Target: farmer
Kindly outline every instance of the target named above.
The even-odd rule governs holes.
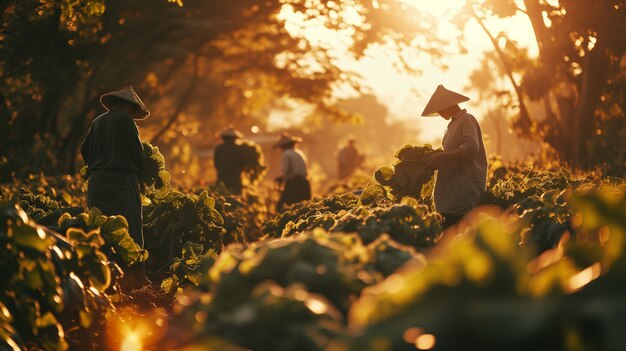
[[[101,96],[100,101],[108,111],[94,119],[86,137],[81,146],[81,154],[88,168],[88,188],[87,201],[88,207],[96,207],[106,216],[121,215],[128,221],[129,233],[135,242],[143,248],[144,244],[142,228],[142,208],[137,173],[144,165],[143,150],[137,126],[134,121],[147,118],[150,112],[131,86],[121,90],[108,93]],[[151,282],[146,278],[144,263],[139,263],[129,268],[122,283],[125,287],[138,288]]]
[[[347,178],[362,164],[364,157],[359,152],[355,146],[355,136],[350,136],[347,141],[347,145],[340,149],[337,155],[338,167],[338,178],[343,179]]]
[[[449,90],[439,85],[421,115],[428,116],[438,115],[450,121],[443,137],[442,144],[444,151],[433,155],[428,160],[426,166],[431,169],[438,169],[434,192],[435,209],[444,217],[443,229],[445,229],[459,222],[463,216],[478,205],[479,196],[486,188],[487,166],[486,154],[483,142],[481,129],[476,119],[464,109],[459,108],[458,104],[469,100],[469,98]]]
[[[216,147],[214,154],[214,165],[217,171],[217,180],[218,184],[223,184],[230,193],[239,195],[242,191],[242,182],[241,177],[244,167],[244,161],[241,147],[237,143],[237,139],[243,138],[243,134],[237,130],[233,126],[229,126],[218,135],[222,138],[223,142]]]
[[[275,144],[273,148],[279,148],[283,151],[282,158],[282,175],[276,178],[276,182],[280,184],[284,183],[284,187],[281,196],[277,205],[277,210],[279,210],[285,205],[290,205],[302,201],[311,199],[311,191],[310,184],[307,178],[307,162],[306,157],[302,151],[295,148],[295,144],[302,141],[301,138],[289,136],[284,133]]]

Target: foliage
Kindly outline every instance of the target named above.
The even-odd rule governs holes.
[[[26,349],[65,350],[72,348],[95,348],[103,341],[99,339],[106,312],[114,310],[105,290],[114,283],[118,268],[108,262],[107,257],[101,249],[105,243],[97,231],[85,232],[79,229],[69,229],[66,238],[54,234],[34,222],[18,207],[5,203],[0,208],[0,280],[2,287],[0,295],[0,348]]]
[[[571,223],[571,214],[567,206],[565,190],[561,191],[557,190],[550,190],[543,193],[538,200],[533,198],[529,198],[516,205],[517,210],[521,213],[518,218],[526,224],[526,228],[521,231],[521,240],[520,244],[524,247],[529,247],[539,254],[547,250],[555,248],[565,233],[574,233]]]
[[[221,215],[224,220],[223,226],[231,237],[245,237],[251,241],[261,236],[261,229],[267,217],[268,209],[264,199],[257,189],[249,188],[242,196],[236,196],[229,193],[221,184],[217,190],[216,187],[210,188],[210,192],[215,201],[215,208]]]
[[[434,172],[425,167],[426,162],[430,156],[443,150],[439,149],[433,150],[430,144],[420,146],[406,145],[397,151],[394,156],[397,160],[393,167],[382,167],[377,170],[374,175],[375,183],[368,186],[364,189],[359,201],[366,205],[378,201],[381,197],[392,201],[399,202],[405,197],[411,197],[417,199],[421,199],[421,192],[423,185],[429,181],[432,177]]]
[[[58,229],[62,232],[69,232],[70,229],[80,229],[86,232],[97,232],[104,242],[100,246],[109,256],[113,260],[121,266],[125,268],[147,260],[148,256],[148,251],[143,249],[133,240],[128,231],[128,223],[123,216],[109,216],[103,215],[98,208],[93,208],[74,217],[68,213],[64,213],[58,220]]]
[[[188,241],[183,245],[181,257],[176,259],[170,268],[170,272],[174,275],[163,280],[161,284],[162,289],[167,293],[178,293],[182,292],[182,287],[191,284],[198,286],[203,282],[203,275],[207,273],[217,258],[216,252],[212,249],[205,251],[202,244],[195,244]]]
[[[351,307],[349,324],[353,330],[350,337],[339,341],[328,349],[335,350],[378,350],[381,344],[392,350],[411,350],[424,342],[443,350],[463,348],[524,349],[589,349],[601,345],[611,345],[618,349],[626,346],[626,340],[621,334],[620,312],[626,305],[624,299],[610,297],[626,287],[620,276],[625,272],[624,242],[626,224],[621,213],[626,206],[626,188],[622,188],[576,192],[568,202],[569,211],[580,211],[583,220],[575,226],[577,240],[562,240],[560,247],[548,250],[535,259],[517,247],[516,235],[524,230],[525,222],[521,221],[514,226],[500,224],[490,213],[475,221],[476,227],[469,232],[439,247],[436,254],[430,256],[425,267],[422,263],[409,264],[394,277],[399,288],[390,291],[374,287],[365,289],[361,297]],[[493,335],[493,325],[505,323],[512,329],[500,330],[497,336]],[[598,306],[590,310],[584,306]]]
[[[57,0],[9,0],[0,5],[2,17],[0,55],[0,78],[3,84],[0,96],[0,121],[9,128],[0,129],[0,135],[7,145],[0,154],[0,172],[46,169],[52,172],[74,172],[78,146],[91,120],[102,110],[98,100],[102,92],[119,88],[119,76],[136,86],[150,108],[161,112],[154,115],[156,127],[182,139],[175,130],[180,116],[190,116],[201,136],[233,119],[265,126],[266,109],[280,104],[287,98],[310,104],[338,118],[346,118],[346,113],[335,107],[334,87],[342,83],[357,88],[357,75],[339,68],[334,50],[292,29],[294,23],[286,19],[284,14],[307,21],[317,18],[324,27],[347,36],[346,45],[351,54],[359,58],[371,44],[384,44],[390,47],[389,53],[397,53],[400,67],[405,60],[399,53],[411,50],[429,52],[436,57],[442,56],[432,47],[441,42],[435,35],[436,22],[419,11],[406,11],[406,4],[396,0],[343,2],[315,1],[274,2],[260,1],[203,3],[190,1],[180,7],[168,1],[141,0],[130,2],[118,0],[61,1]],[[212,118],[200,120],[208,109],[212,111]],[[404,63],[404,70],[412,72],[411,66]],[[356,21],[343,20],[354,16],[360,19]]]
[[[262,234],[276,238],[291,235],[298,231],[320,227],[329,230],[334,224],[333,218],[336,214],[343,213],[351,209],[356,208],[358,199],[354,194],[339,194],[330,196],[320,199],[314,199],[310,201],[295,204],[265,222],[262,228]]]
[[[50,227],[56,227],[59,217],[64,213],[69,213],[73,215],[77,215],[83,212],[83,208],[74,204],[82,204],[82,201],[74,195],[78,190],[71,190],[67,184],[69,183],[78,188],[80,187],[76,183],[64,182],[58,185],[69,189],[59,188],[59,191],[55,186],[56,182],[52,179],[41,176],[42,177],[35,177],[27,183],[21,182],[0,186],[0,199],[7,199],[12,203],[19,205],[29,216],[40,224]],[[34,189],[37,193],[33,193],[30,189]],[[66,177],[72,181],[72,177]]]
[[[386,232],[393,241],[410,246],[418,250],[423,250],[434,246],[442,232],[441,225],[444,219],[437,213],[429,210],[427,206],[418,204],[413,200],[405,199],[404,203],[386,207],[377,207],[372,209],[364,208],[357,208],[338,218],[330,230],[334,232],[356,232],[366,244],[374,241]]]
[[[518,2],[506,0],[472,0],[456,15],[457,22],[462,28],[470,21],[477,21],[493,44],[494,52],[487,56],[482,68],[474,76],[471,86],[476,87],[487,100],[498,105],[495,109],[507,109],[511,111],[511,127],[519,135],[546,143],[559,158],[575,166],[591,167],[602,165],[623,169],[626,158],[626,149],[620,141],[626,133],[623,110],[625,78],[623,66],[626,10],[619,4],[609,1],[599,3],[570,1],[555,2],[540,0],[524,1],[521,7]],[[494,17],[507,18],[516,15],[526,17],[531,25],[538,50],[536,57],[532,57],[526,49],[521,47],[506,31],[497,33],[490,27]]]
[[[264,176],[266,172],[267,168],[265,164],[262,148],[256,143],[249,141],[245,141],[238,145],[243,154],[244,166],[243,173],[250,185],[257,185]]]
[[[171,190],[171,184],[170,186],[171,177],[170,173],[165,170],[165,160],[163,156],[159,151],[158,147],[153,146],[147,141],[142,142],[144,161],[143,168],[138,172],[138,177],[141,193],[148,197],[160,199],[164,198]]]
[[[226,244],[233,242],[245,242],[246,238],[240,227],[235,228],[232,232],[228,232],[223,226],[225,224],[224,219],[216,209],[216,200],[205,190],[199,195],[182,193],[173,191],[162,199],[155,199],[151,205],[145,207],[144,222],[144,228],[145,248],[151,253],[147,263],[147,270],[160,274],[167,271],[182,250],[184,242],[189,242],[202,245],[205,250],[213,250],[219,253]]]
[[[173,339],[184,344],[188,340],[196,340],[198,335],[211,331],[243,347],[258,350],[320,350],[343,328],[344,314],[349,306],[364,287],[380,281],[400,265],[416,254],[408,248],[390,243],[386,237],[365,247],[355,234],[328,234],[319,230],[286,239],[279,239],[254,243],[247,247],[235,245],[222,252],[210,269],[198,277],[202,280],[195,284],[209,293],[201,293],[197,290],[185,290],[181,299],[192,299],[179,306],[182,310],[169,321],[176,332],[172,334]],[[193,323],[193,328],[187,327],[184,337],[179,335],[188,324]],[[199,312],[204,317],[199,321],[194,318]]]
[[[550,170],[537,169],[515,164],[508,166],[503,166],[500,161],[499,166],[491,167],[487,191],[481,195],[480,204],[495,205],[503,209],[510,207],[525,200],[533,200],[538,199],[544,192],[554,190],[562,191],[569,187],[576,187],[586,182],[592,180],[583,178],[575,179],[567,169],[561,167]]]
[[[407,198],[401,204],[373,207],[357,206],[356,196],[352,194],[334,195],[329,197],[296,204],[284,211],[273,219],[267,221],[263,227],[263,234],[273,237],[288,237],[304,231],[320,228],[334,232],[342,232],[357,233],[365,244],[369,244],[384,234],[388,234],[396,242],[422,250],[433,246],[441,233],[441,227],[442,219],[440,215],[429,210],[427,206],[418,204],[415,200]]]

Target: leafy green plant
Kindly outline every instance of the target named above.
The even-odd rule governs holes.
[[[365,205],[373,203],[382,197],[397,202],[401,201],[405,197],[411,197],[417,199],[421,199],[421,192],[423,185],[429,181],[432,177],[434,172],[425,167],[427,161],[430,156],[444,150],[438,149],[432,149],[431,145],[427,144],[422,146],[418,146],[406,145],[397,151],[394,156],[397,160],[392,167],[382,167],[377,170],[374,175],[374,183],[369,185],[364,189],[359,201]]]
[[[298,203],[288,208],[277,215],[273,218],[266,221],[262,228],[262,234],[272,237],[278,237],[289,236],[297,232],[318,227],[328,230],[336,223],[333,218],[336,214],[345,213],[349,210],[357,207],[358,197],[352,194],[340,194],[338,195],[332,195],[325,198]]]
[[[256,185],[265,175],[267,168],[265,164],[262,148],[257,144],[251,141],[245,141],[238,145],[243,154],[244,166],[243,173],[250,185]]]
[[[356,232],[366,244],[374,241],[384,234],[388,234],[391,239],[399,243],[421,250],[433,247],[441,234],[442,217],[437,213],[429,210],[427,206],[418,204],[415,200],[404,199],[404,203],[386,207],[378,207],[371,209],[363,207],[356,208],[335,219],[335,224],[329,229],[334,232]]]
[[[514,206],[520,212],[519,219],[525,223],[525,227],[521,232],[521,240],[520,244],[525,247],[529,247],[537,254],[556,247],[564,234],[569,233],[574,233],[570,222],[571,218],[571,214],[567,206],[565,190],[561,191],[557,190],[549,190],[544,193],[537,199],[533,197],[527,198]]]
[[[110,263],[101,249],[103,241],[97,232],[85,232],[79,229],[69,229],[67,238],[57,235],[38,225],[29,218],[23,210],[5,202],[0,207],[0,348],[26,349],[63,350],[78,348],[94,349],[102,345],[101,332],[106,314],[114,309],[110,299],[105,292],[113,283],[119,272],[115,265]]]
[[[71,229],[77,228],[89,233],[94,232],[98,233],[103,242],[100,246],[109,254],[109,257],[121,266],[125,268],[134,264],[145,261],[148,257],[148,251],[143,249],[133,240],[128,231],[128,224],[126,220],[123,216],[104,216],[98,208],[93,208],[73,218],[69,213],[63,214],[59,219],[58,224],[59,230],[68,234],[72,233]]]
[[[373,242],[383,234],[387,234],[396,242],[422,250],[433,246],[441,233],[441,227],[442,219],[440,215],[432,211],[425,205],[418,204],[415,200],[404,198],[403,203],[390,206],[369,207],[357,205],[357,197],[352,194],[343,194],[296,204],[284,211],[275,218],[265,223],[263,230],[264,235],[276,237],[288,237],[304,231],[320,228],[334,232],[357,233],[366,244]]]
[[[195,244],[188,241],[183,245],[181,257],[176,259],[170,268],[172,276],[163,280],[161,284],[162,289],[167,293],[178,293],[182,292],[182,287],[186,285],[192,284],[196,286],[200,286],[205,281],[203,276],[206,274],[217,258],[217,253],[213,250],[209,250],[205,252],[203,245],[199,244]]]
[[[147,269],[158,274],[162,274],[166,272],[182,251],[183,243],[188,242],[202,245],[205,250],[213,250],[220,253],[224,246],[232,242],[245,242],[246,238],[240,229],[230,233],[222,226],[225,224],[224,219],[216,209],[216,200],[205,190],[199,195],[182,193],[173,191],[162,199],[155,199],[151,205],[145,207],[144,220],[144,229],[145,247],[151,254],[147,262]]]
[[[381,281],[410,258],[421,257],[410,248],[390,242],[386,236],[366,247],[356,234],[329,234],[320,230],[286,238],[254,243],[248,246],[232,245],[220,254],[216,261],[202,271],[193,271],[194,280],[180,293],[184,303],[179,314],[170,320],[170,324],[177,332],[171,336],[178,340],[197,340],[199,335],[212,331],[243,347],[258,350],[290,350],[294,348],[308,350],[322,350],[335,335],[345,327],[345,313],[363,288]],[[186,255],[195,264],[198,260],[213,261],[200,257],[201,248],[188,245],[188,249],[195,250],[195,254],[188,251]],[[178,330],[192,322],[194,326],[184,331]],[[202,316],[201,321],[193,320],[198,314]],[[179,332],[187,334],[180,338]]]
[[[568,210],[581,218],[571,229],[577,232],[568,240],[565,236],[556,248],[545,251],[538,257],[518,248],[517,235],[526,229],[526,221],[503,225],[494,216],[498,213],[486,214],[470,231],[443,245],[425,262],[410,262],[394,276],[379,285],[366,288],[357,302],[352,305],[349,314],[350,337],[337,339],[328,349],[336,351],[355,350],[379,350],[381,345],[394,350],[413,350],[420,345],[446,350],[465,348],[514,349],[593,349],[600,345],[608,345],[620,349],[626,346],[621,315],[626,303],[621,293],[626,287],[623,278],[626,267],[625,247],[626,227],[623,212],[626,208],[626,188],[577,191],[566,201]],[[560,204],[559,191],[552,191],[543,197],[546,204]],[[497,336],[493,335],[494,326],[503,324],[511,328],[500,329]],[[382,288],[387,285],[397,287],[391,290]]]
[[[143,141],[144,167],[138,172],[138,178],[141,192],[148,197],[160,199],[165,197],[171,190],[171,184],[170,186],[171,177],[170,173],[165,170],[165,160],[158,147],[151,145],[148,141]]]

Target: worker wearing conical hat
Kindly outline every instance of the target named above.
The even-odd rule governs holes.
[[[459,107],[460,103],[468,101],[467,97],[449,90],[439,85],[423,111],[422,116],[429,116],[438,115],[449,121],[448,127],[443,137],[442,144],[444,151],[433,155],[428,161],[426,167],[438,170],[435,184],[434,195],[435,209],[444,216],[444,229],[456,223],[467,213],[478,205],[480,194],[486,189],[487,165],[487,160],[480,127],[475,117]]]
[[[143,247],[144,243],[142,228],[142,207],[137,174],[144,164],[143,149],[137,126],[134,121],[147,118],[150,112],[131,86],[121,90],[108,93],[101,96],[100,101],[107,111],[93,120],[86,137],[81,146],[81,154],[87,167],[88,185],[87,203],[89,207],[96,207],[106,216],[121,215],[128,221],[129,233],[135,242]],[[143,262],[128,268],[124,267],[125,275],[122,284],[124,288],[137,288],[150,283],[146,278]]]
[[[241,177],[244,169],[244,155],[241,148],[237,143],[237,140],[242,138],[243,134],[231,125],[221,131],[219,135],[223,142],[216,147],[214,154],[214,163],[217,173],[217,183],[225,186],[228,191],[233,194],[241,194],[242,190],[242,181]]]
[[[284,183],[284,187],[280,198],[276,208],[279,210],[285,205],[290,205],[302,201],[311,199],[311,189],[310,184],[307,178],[307,160],[305,154],[300,150],[295,147],[296,143],[302,142],[301,138],[283,134],[273,147],[282,149],[282,175],[275,180],[279,183]]]

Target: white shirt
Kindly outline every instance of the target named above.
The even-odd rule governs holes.
[[[289,180],[297,176],[307,177],[307,161],[305,156],[302,151],[294,148],[295,149],[289,149],[284,151],[282,157],[282,167],[283,177],[285,180]]]

